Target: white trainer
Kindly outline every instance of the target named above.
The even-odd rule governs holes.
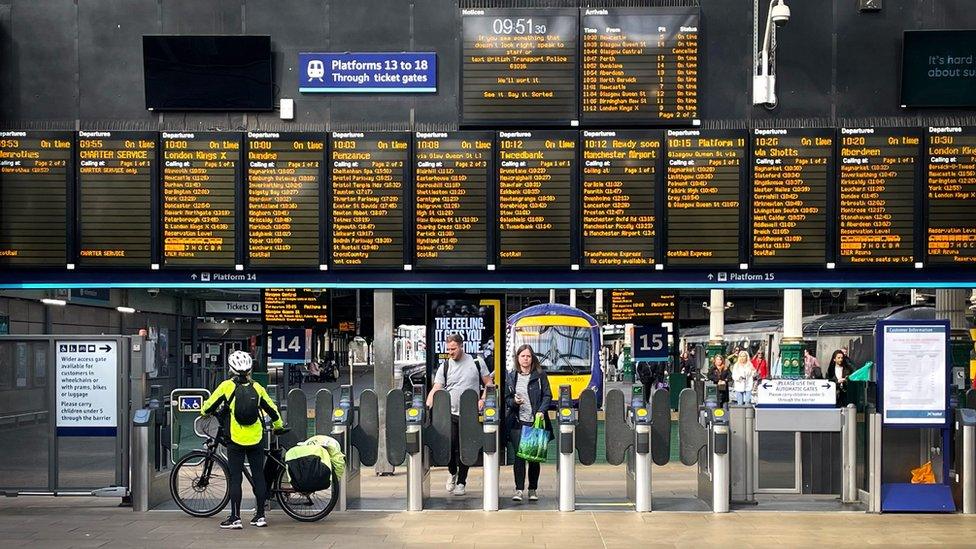
[[[512,498],[513,501],[520,502],[523,500],[523,491],[521,490],[515,490],[515,492]]]
[[[457,478],[457,475],[451,475],[447,481],[445,487],[447,492],[451,493],[455,490]]]
[[[465,484],[457,484],[453,492],[453,495],[458,496],[464,496],[466,493],[466,489]]]

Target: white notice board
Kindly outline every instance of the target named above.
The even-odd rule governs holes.
[[[878,335],[879,385],[884,424],[893,425],[945,427],[948,420],[948,390],[950,370],[948,348],[949,327],[947,321],[879,321],[877,328]]]
[[[118,426],[118,347],[116,341],[56,341],[56,423],[58,436],[116,436]]]

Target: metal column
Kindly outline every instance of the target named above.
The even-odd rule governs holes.
[[[714,513],[728,513],[730,509],[730,465],[728,447],[729,425],[713,425],[713,439],[711,447],[713,452],[713,476],[712,480],[713,496],[712,501]],[[723,436],[726,440],[724,450],[720,441]]]
[[[641,440],[649,440],[651,431],[651,425],[636,425],[635,430],[634,457],[635,477],[635,511],[640,512],[650,512],[652,508],[652,457],[649,446],[646,452],[640,451],[642,447]]]
[[[869,427],[869,447],[868,454],[869,470],[868,474],[869,482],[869,499],[868,512],[875,513],[881,513],[881,478],[882,474],[881,467],[882,423],[881,414],[873,413],[869,415],[868,425]]]
[[[429,497],[430,483],[430,476],[429,471],[424,462],[426,452],[424,448],[422,426],[418,424],[407,425],[408,448],[412,447],[412,441],[416,440],[415,451],[407,453],[407,489],[408,511],[422,511],[425,499]]]
[[[394,347],[393,339],[394,333],[394,302],[392,290],[375,290],[373,302],[374,312],[374,337],[372,345],[374,357],[374,389],[377,394],[384,395],[393,389]],[[378,457],[375,467],[376,474],[389,474],[393,473],[393,467],[388,463],[385,436],[379,436]],[[379,399],[379,408],[378,412],[380,433],[385,432],[386,404],[385,399]]]
[[[856,433],[857,427],[856,420],[857,410],[853,404],[849,404],[842,411],[842,427],[841,434],[843,462],[842,467],[842,479],[841,498],[843,503],[856,503],[858,499],[857,474],[857,437]]]
[[[575,469],[575,425],[565,424],[559,424],[560,437],[558,469],[559,481],[559,511],[566,512],[575,511],[575,490],[576,486]]]
[[[976,426],[968,425],[963,427],[963,449],[962,453],[963,461],[962,471],[964,484],[963,485],[963,514],[972,514],[976,513],[976,437]]]
[[[495,442],[493,450],[489,452],[487,447],[483,453],[483,511],[498,511],[499,507],[499,470],[498,433],[498,425],[493,425],[485,424],[484,429],[486,440],[493,436]]]

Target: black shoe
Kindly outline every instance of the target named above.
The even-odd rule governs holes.
[[[250,521],[250,525],[257,527],[267,527],[267,522],[265,516],[261,515],[255,515]]]
[[[231,516],[224,521],[220,523],[220,528],[225,529],[242,529],[243,527],[241,519],[237,517]]]

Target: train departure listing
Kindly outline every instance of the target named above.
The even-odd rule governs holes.
[[[976,264],[976,127],[931,127],[927,132],[925,157],[927,166],[926,190],[927,194],[927,241],[928,261],[937,264]]]
[[[329,295],[326,289],[293,288],[273,289],[262,289],[262,313],[264,323],[271,325],[324,326],[329,324]]]
[[[78,177],[80,197],[80,240],[79,261],[82,266],[131,267],[148,267],[152,262],[153,213],[152,208],[157,176],[157,155],[158,133],[147,132],[80,131],[78,138]]]
[[[585,8],[582,14],[582,49],[581,116],[584,121],[616,120],[629,122],[672,123],[685,123],[698,118],[699,11],[697,7],[641,7],[637,8]]]
[[[162,132],[163,169],[162,174],[162,188],[163,258],[167,266],[233,267],[236,261],[237,193],[240,179],[241,137],[239,133],[195,132]]]
[[[577,132],[569,131],[536,132],[522,131],[503,131],[498,133],[498,188],[500,265],[507,267],[567,267],[571,264],[573,232],[571,226],[573,191],[577,171],[576,160]]]
[[[582,264],[586,267],[647,267],[655,264],[655,195],[659,182],[662,135],[659,131],[635,130],[631,131],[582,131],[581,215],[582,219]]]
[[[576,120],[577,116],[577,73],[578,9],[540,9],[462,9],[462,119],[465,123],[486,124],[508,121],[521,123],[526,121],[547,122]]]
[[[839,151],[838,252],[837,260],[840,265],[909,265],[917,261],[914,237],[916,180],[920,164],[921,131],[913,128],[865,128],[841,128],[839,132]]]
[[[610,294],[609,323],[614,324],[645,324],[655,322],[672,322],[676,320],[677,304],[677,295],[673,293],[667,293],[651,290],[612,290]]]
[[[332,264],[338,268],[404,268],[403,232],[405,188],[410,162],[410,133],[333,133],[330,153],[331,215],[331,232]]]
[[[450,133],[418,133],[415,137],[414,166],[416,263],[418,267],[467,267],[484,269],[488,263],[487,212],[490,175],[493,167],[493,134],[489,132],[454,132]]]
[[[249,264],[256,267],[317,267],[320,263],[320,201],[324,179],[326,139],[324,134],[302,133],[249,132],[247,138],[247,245]]]
[[[72,159],[74,138],[73,132],[51,131],[0,131],[0,266],[65,267],[67,256],[68,210],[73,163]]]
[[[753,132],[751,224],[752,238],[752,260],[757,265],[782,265],[823,266],[827,260],[827,248],[828,192],[832,181],[835,131],[830,129],[757,129]]]
[[[740,191],[745,178],[746,132],[733,130],[667,130],[666,182],[667,242],[666,262],[671,265],[686,266],[736,266],[740,260],[741,205]]]

